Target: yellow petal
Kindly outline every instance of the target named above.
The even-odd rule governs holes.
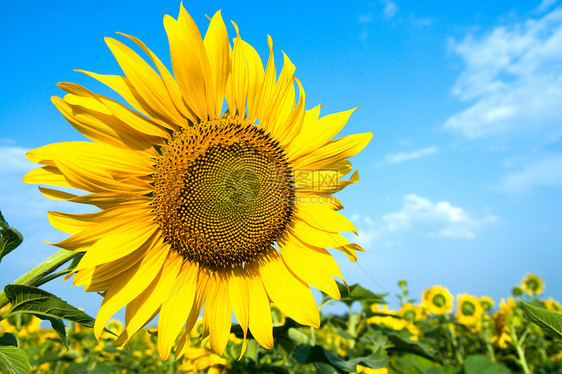
[[[343,246],[350,243],[341,235],[335,232],[329,232],[317,229],[300,220],[295,220],[291,235],[293,235],[297,238],[306,243],[313,246],[323,248],[334,248]]]
[[[120,212],[114,209],[114,210],[94,212],[95,213],[79,214],[74,214],[50,211],[48,213],[48,217],[50,224],[59,230],[67,233],[73,235],[84,230],[84,229],[92,227],[96,225],[100,222],[115,216]]]
[[[294,168],[324,168],[339,161],[353,156],[360,152],[369,142],[372,137],[372,133],[363,133],[357,134],[349,135],[328,143],[322,147],[305,156],[293,161]]]
[[[114,39],[106,37],[105,41],[131,84],[139,94],[154,111],[161,117],[181,127],[187,125],[184,117],[178,111],[169,95],[165,85],[160,76],[139,56],[131,49],[122,43]]]
[[[200,33],[195,23],[191,17],[181,5],[180,7],[180,13],[177,21],[168,15],[164,16],[164,25],[168,37],[172,64],[174,75],[182,91],[183,97],[189,108],[202,120],[207,120],[209,113],[209,105],[214,105],[216,101],[212,84],[212,79],[210,75],[209,63]],[[207,97],[212,100],[207,101]]]
[[[23,182],[27,183],[44,184],[63,187],[71,187],[70,183],[67,180],[61,171],[56,167],[48,166],[35,169],[27,173],[23,178]]]
[[[119,214],[112,219],[100,222],[93,226],[85,229],[74,235],[73,236],[55,244],[57,246],[69,250],[85,250],[97,241],[123,225],[140,225],[137,223],[139,218],[143,221],[142,226],[145,226],[146,221],[150,219],[150,207],[144,206],[146,207],[130,204],[119,209]]]
[[[177,82],[165,66],[155,54],[141,41],[137,38],[123,33],[117,33],[132,40],[133,41],[147,53],[158,70],[170,97],[178,111],[184,116],[194,122],[196,122],[196,117],[194,113],[186,107],[182,97],[181,91],[182,91]]]
[[[288,269],[281,255],[276,250],[271,250],[268,254],[267,258],[260,264],[260,275],[267,293],[270,298],[279,308],[283,312],[300,324],[308,325],[318,328],[320,324],[319,312],[311,291],[307,284],[304,282]],[[250,318],[254,318],[251,314]]]
[[[249,328],[255,340],[263,347],[270,350],[273,346],[273,336],[271,312],[269,299],[261,279],[260,279],[258,266],[255,264],[250,264],[244,269],[248,269],[248,277],[247,281],[249,293]]]
[[[335,260],[328,251],[322,248],[313,247],[301,242],[288,241],[280,245],[280,249],[283,256],[283,259],[289,268],[294,273],[306,283],[326,293],[335,299],[339,299],[341,295],[333,276],[343,279],[341,272]]]
[[[166,360],[171,352],[171,349],[189,313],[190,309],[193,304],[196,291],[198,265],[185,262],[183,268],[181,269],[174,285],[172,294],[163,302],[160,314],[158,328],[158,348],[159,354],[162,360]]]
[[[174,130],[178,127],[172,122],[171,122],[153,109],[135,89],[127,77],[115,75],[103,75],[81,70],[77,70],[99,81],[114,90],[128,102],[134,109],[147,116],[159,125],[165,128],[168,128]]]
[[[249,298],[248,277],[244,269],[234,269],[229,283],[230,303],[232,305],[234,314],[238,323],[242,329],[244,334],[244,340],[239,359],[241,358],[245,351],[247,345],[247,341],[246,337],[249,324]]]
[[[125,315],[126,329],[128,336],[132,336],[148,322],[151,318],[160,308],[164,300],[167,300],[171,293],[175,291],[174,286],[180,270],[182,266],[183,258],[177,252],[171,251],[163,266],[160,276],[151,284],[149,288],[130,303],[128,304]]]
[[[133,300],[148,287],[160,271],[170,249],[169,245],[164,244],[160,238],[146,254],[141,261],[132,268],[135,272],[127,272],[116,278],[114,283],[111,288],[107,290],[97,315],[94,327],[94,334],[98,340],[107,321],[120,309]]]
[[[227,30],[219,9],[212,18],[204,39],[204,44],[209,63],[210,70],[216,98],[215,104],[209,106],[212,117],[220,117],[222,109],[223,100],[228,77],[230,73],[231,65],[229,53],[230,53],[230,47]]]
[[[325,145],[329,141],[342,129],[356,108],[350,110],[336,113],[325,116],[315,121],[313,115],[307,116],[303,122],[301,130],[298,137],[291,143],[287,153],[291,161],[296,159],[300,156],[310,153]]]
[[[221,357],[228,342],[231,328],[231,321],[232,311],[229,294],[229,276],[223,272],[216,272],[214,279],[215,284],[213,294],[207,297],[205,308],[207,312],[206,318],[210,319],[209,322],[209,333],[211,348]]]
[[[353,231],[357,236],[357,231],[353,224],[345,217],[331,208],[328,204],[298,204],[296,214],[297,218],[302,220],[311,226],[325,231],[334,232],[344,232]]]
[[[70,200],[77,197],[77,195],[76,195],[61,191],[48,188],[40,187],[38,187],[40,192],[45,196],[48,198],[55,200]]]
[[[152,218],[145,220],[137,220],[125,223],[123,225],[116,227],[113,231],[105,233],[99,240],[88,249],[78,265],[76,267],[77,270],[96,266],[116,260],[140,249],[148,250],[148,247],[151,242],[151,238],[159,228]]]
[[[116,101],[102,95],[96,94],[77,84],[63,82],[56,85],[73,95],[66,95],[64,101],[73,108],[72,114],[80,114],[80,110],[75,106],[79,105],[91,111],[97,111],[113,116],[120,121],[111,120],[109,123],[107,117],[100,117],[102,123],[112,124],[108,131],[114,130],[127,145],[131,140],[125,141],[124,138],[132,137],[136,139],[140,137],[147,142],[159,138],[169,138],[169,133],[165,128]],[[156,142],[152,141],[153,145]]]

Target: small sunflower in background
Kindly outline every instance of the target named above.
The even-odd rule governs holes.
[[[562,313],[562,307],[560,303],[552,298],[549,297],[548,299],[544,301],[544,305],[547,310],[559,313]]]
[[[511,296],[506,300],[502,298],[500,302],[500,309],[494,313],[493,319],[494,321],[495,334],[491,337],[490,342],[497,345],[503,349],[507,348],[507,343],[512,342],[511,333],[511,328],[513,316],[513,310],[517,305],[515,301]]]
[[[457,295],[457,312],[455,315],[458,323],[464,325],[472,331],[477,331],[480,327],[480,320],[484,312],[483,308],[478,297],[471,295],[465,294]]]
[[[422,306],[428,311],[436,315],[443,315],[448,313],[452,311],[453,307],[453,297],[447,289],[439,285],[431,287],[423,292],[422,299]]]
[[[521,289],[531,295],[536,296],[542,293],[544,288],[544,284],[541,278],[531,273],[523,279],[521,285]]]
[[[229,339],[232,312],[246,335],[248,329],[262,347],[273,347],[271,303],[300,324],[319,327],[319,312],[309,285],[337,299],[341,297],[334,277],[343,278],[338,266],[326,248],[337,248],[355,262],[361,247],[346,240],[339,232],[356,232],[354,225],[338,212],[344,207],[332,194],[358,181],[357,170],[346,180],[353,167],[347,159],[359,153],[371,139],[372,133],[350,135],[334,140],[355,109],[320,117],[320,105],[305,111],[305,95],[292,63],[285,54],[281,71],[276,70],[272,40],[268,37],[270,54],[265,67],[255,49],[242,39],[237,27],[232,46],[220,11],[212,17],[204,38],[188,12],[181,5],[178,20],[165,15],[164,22],[170,45],[172,72],[138,38],[121,33],[145,52],[155,69],[123,42],[107,37],[106,42],[125,75],[105,75],[83,72],[113,89],[134,109],[73,83],[58,84],[67,93],[63,98],[53,97],[54,106],[90,141],[54,143],[28,152],[28,159],[43,166],[26,174],[24,181],[86,191],[84,195],[39,187],[48,198],[90,205],[98,210],[88,214],[48,213],[51,225],[73,236],[55,245],[84,254],[74,273],[73,284],[104,296],[93,330],[98,339],[110,317],[125,306],[125,328],[115,343],[123,347],[133,335],[158,315],[158,349],[161,359],[167,359],[176,339],[180,338],[175,358],[181,357],[190,331],[203,310],[203,336],[209,336],[210,348],[221,356]]]
[[[480,298],[480,304],[484,310],[486,312],[492,309],[495,304],[495,303],[492,298],[491,298],[487,296],[484,296]]]
[[[410,303],[407,303],[403,305],[399,311],[398,314],[399,315],[411,323],[416,322],[425,317],[424,312],[424,310],[421,305],[414,305]]]

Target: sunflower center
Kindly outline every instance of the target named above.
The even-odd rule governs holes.
[[[171,140],[160,149],[161,155],[155,164],[153,207],[160,227],[167,242],[186,259],[211,267],[238,267],[255,259],[281,237],[291,222],[293,215],[294,186],[291,168],[281,147],[260,128],[243,119],[225,117],[212,121],[207,121],[174,133]]]
[[[446,303],[446,299],[442,294],[438,294],[434,296],[432,300],[433,304],[438,307],[443,307]]]
[[[466,316],[472,316],[474,315],[476,310],[475,305],[471,302],[468,301],[464,301],[462,305],[462,314]]]

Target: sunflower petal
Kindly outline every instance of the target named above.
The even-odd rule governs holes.
[[[341,272],[335,260],[328,251],[322,248],[313,247],[301,242],[295,242],[289,241],[279,246],[284,260],[290,270],[305,282],[329,295],[333,298],[339,300],[341,296],[334,278],[336,276],[343,280]]]
[[[174,292],[163,302],[160,314],[158,327],[159,331],[158,338],[158,350],[162,360],[166,360],[170,354],[171,348],[185,322],[186,318],[193,303],[196,291],[198,265],[196,265],[185,262],[183,267],[180,271],[173,288]]]
[[[319,312],[310,289],[304,282],[288,269],[281,255],[276,250],[271,250],[268,254],[267,258],[260,264],[260,275],[268,295],[271,299],[279,308],[283,312],[300,324],[308,325],[318,328],[320,324]]]
[[[160,239],[152,247],[139,263],[129,270],[135,270],[124,273],[115,279],[114,284],[106,292],[101,306],[98,312],[94,326],[94,334],[98,340],[107,321],[120,309],[133,300],[148,287],[160,271],[170,249],[168,245],[167,246]]]

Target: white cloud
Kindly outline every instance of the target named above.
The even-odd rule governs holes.
[[[450,42],[452,51],[463,59],[465,66],[451,93],[462,101],[469,103],[467,108],[447,119],[443,128],[459,133],[468,138],[478,138],[509,133],[535,134],[542,136],[558,129],[562,118],[562,29],[562,8],[557,8],[541,17],[508,26],[499,26],[482,36],[469,35],[460,42]]]
[[[536,10],[536,13],[542,13],[549,10],[555,3],[556,5],[557,0],[543,0]]]
[[[437,151],[437,147],[430,147],[407,153],[399,152],[401,153],[387,154],[385,157],[386,161],[393,164],[415,159],[418,159],[424,156],[432,154]]]
[[[389,214],[385,214],[378,220],[357,215],[350,217],[358,229],[359,237],[359,244],[369,247],[372,243],[382,238],[407,232],[423,236],[459,239],[470,239],[476,237],[476,232],[489,224],[499,220],[493,215],[489,214],[479,218],[474,218],[462,208],[454,206],[445,201],[434,203],[428,199],[414,194],[403,195],[403,204],[400,210]]]
[[[2,160],[2,165],[0,165],[0,174],[3,174],[17,172],[24,172],[33,169],[34,164],[26,159],[25,154],[29,149],[15,146],[0,146],[0,156]]]
[[[474,238],[476,230],[480,228],[484,223],[495,221],[496,217],[489,215],[480,219],[471,218],[468,213],[461,208],[453,206],[447,201],[434,203],[427,199],[414,194],[410,194],[403,197],[403,205],[400,211],[384,215],[382,218],[389,232],[417,231],[426,235],[439,237],[460,238]]]
[[[358,16],[357,22],[360,23],[368,23],[372,22],[372,18],[373,14],[372,12],[368,13],[363,13]]]
[[[540,186],[555,186],[559,187],[562,186],[562,155],[554,155],[537,162],[523,170],[505,176],[497,187],[498,190],[513,193],[523,193]]]
[[[393,18],[396,13],[397,13],[398,9],[397,5],[392,1],[388,1],[385,6],[383,11],[385,19]]]

